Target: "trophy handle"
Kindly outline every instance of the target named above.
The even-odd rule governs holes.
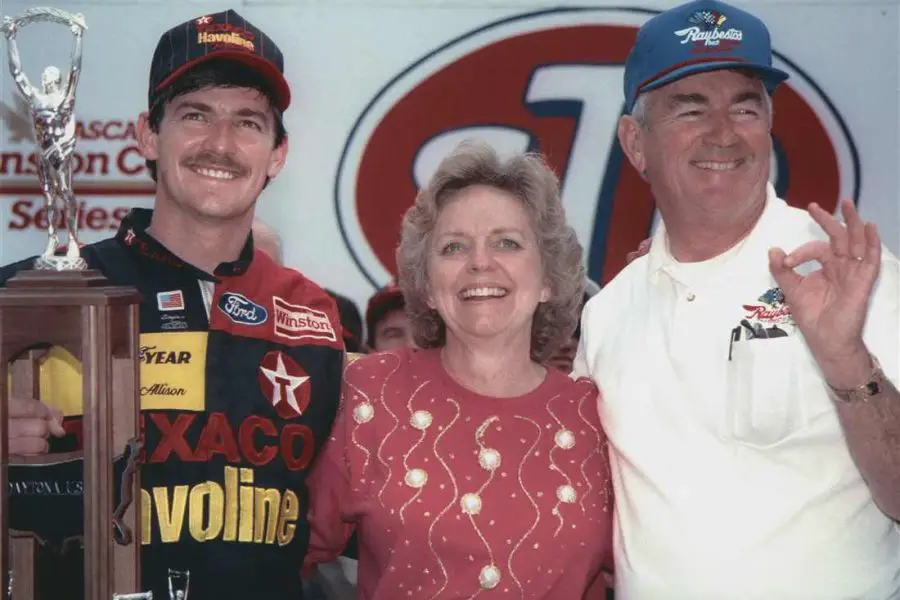
[[[53,22],[69,26],[76,25],[85,31],[87,28],[83,15],[79,13],[75,14],[59,9],[48,7],[33,7],[27,9],[23,12],[22,16],[16,19],[18,26],[20,27],[36,22]]]

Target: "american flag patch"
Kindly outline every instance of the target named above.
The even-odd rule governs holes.
[[[172,291],[160,292],[157,295],[158,307],[160,311],[169,311],[184,310],[185,306],[183,294],[181,290],[176,290]]]

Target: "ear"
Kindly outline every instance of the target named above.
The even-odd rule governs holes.
[[[279,146],[275,147],[270,158],[267,170],[267,176],[270,178],[274,178],[283,168],[285,164],[288,151],[288,138],[286,135]]]
[[[158,150],[157,146],[158,134],[152,130],[149,121],[149,112],[144,112],[139,115],[137,125],[137,135],[136,137],[140,154],[147,160],[158,160]]]
[[[620,145],[631,163],[634,167],[643,177],[646,167],[646,161],[643,150],[642,129],[639,123],[630,115],[623,115],[619,121],[617,133]]]

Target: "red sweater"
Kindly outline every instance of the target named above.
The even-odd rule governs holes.
[[[538,388],[522,397],[501,399],[481,396],[459,385],[442,368],[438,350],[402,351],[365,356],[350,364],[345,371],[342,405],[331,437],[309,481],[311,537],[306,565],[333,559],[342,549],[355,526],[359,542],[359,600],[375,600],[468,598],[474,596],[559,600],[605,597],[600,567],[611,563],[612,497],[606,443],[596,411],[598,390],[590,380],[575,381],[552,369]]]

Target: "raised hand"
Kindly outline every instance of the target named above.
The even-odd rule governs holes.
[[[770,271],[782,290],[795,322],[805,339],[813,355],[820,364],[837,362],[865,351],[862,335],[870,295],[880,270],[881,254],[881,242],[875,225],[861,220],[852,202],[843,200],[841,207],[845,223],[839,221],[816,204],[810,204],[808,212],[829,236],[829,241],[815,241],[804,244],[788,255],[781,249],[776,248],[769,251]],[[810,261],[817,261],[823,267],[807,275],[798,274],[794,269]]]

